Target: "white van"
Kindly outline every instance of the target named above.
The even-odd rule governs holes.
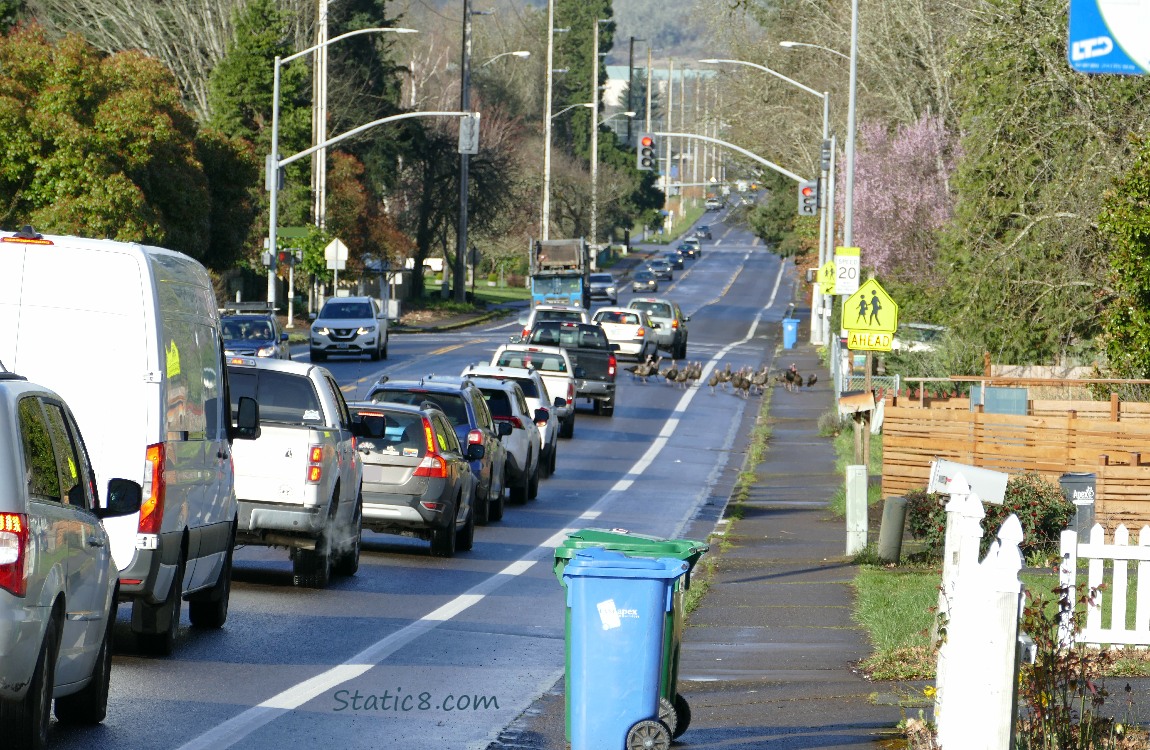
[[[229,441],[258,436],[258,409],[251,398],[241,405],[238,429],[232,427],[217,305],[206,269],[188,256],[164,249],[114,241],[38,235],[28,226],[18,233],[0,232],[0,359],[7,367],[55,390],[69,403],[87,440],[98,487],[106,487],[112,478],[128,478],[144,487],[140,512],[104,521],[119,574],[119,599],[132,601],[132,628],[144,651],[169,654],[179,623],[182,598],[187,598],[193,626],[219,628],[226,619],[230,589],[230,567],[237,512]]]

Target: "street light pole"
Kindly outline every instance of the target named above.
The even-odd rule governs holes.
[[[452,274],[452,290],[456,302],[465,302],[465,292],[466,258],[468,233],[469,153],[461,152],[459,162],[460,175],[459,212],[457,227],[456,256]],[[470,111],[471,16],[472,18],[471,0],[463,0],[463,17],[461,63],[460,111]]]
[[[280,159],[278,149],[279,106],[281,73],[281,65],[350,37],[368,33],[417,33],[415,29],[392,27],[371,27],[347,32],[282,58],[278,55],[274,58],[273,82],[271,152],[266,161],[266,186],[269,191],[269,231],[268,238],[271,261],[268,267],[267,284],[267,298],[274,308],[276,301],[276,270],[277,248],[278,194],[279,169],[284,165]],[[322,149],[309,150],[309,153],[319,153]],[[322,89],[326,98],[326,84]],[[327,142],[326,138],[318,144],[323,144]],[[326,102],[322,109],[326,113]]]
[[[853,247],[853,206],[856,132],[857,74],[858,52],[858,0],[852,0],[851,35],[848,112],[846,143],[846,168],[844,206],[844,246]]]
[[[598,135],[599,127],[599,31],[601,20],[594,21],[593,36],[592,96],[591,131],[591,161],[590,165],[591,181],[590,253],[590,271],[597,271],[597,244],[598,238],[597,215]]]

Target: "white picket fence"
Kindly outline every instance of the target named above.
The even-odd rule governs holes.
[[[1095,524],[1090,531],[1088,543],[1080,544],[1074,530],[1063,531],[1060,538],[1061,552],[1060,584],[1067,589],[1069,602],[1075,602],[1079,560],[1086,560],[1086,589],[1097,593],[1088,599],[1085,627],[1074,637],[1070,612],[1065,612],[1060,633],[1063,642],[1075,641],[1085,645],[1150,647],[1150,526],[1142,526],[1137,544],[1131,544],[1129,530],[1121,524],[1115,530],[1112,542],[1106,544],[1105,531],[1100,524]],[[1137,588],[1132,622],[1127,607],[1130,564],[1137,561]],[[1108,623],[1104,626],[1103,613],[1108,607],[1110,615]]]
[[[936,673],[935,716],[939,745],[947,750],[1008,750],[1012,743],[1015,715],[1015,695],[1019,620],[1023,590],[1019,575],[1023,562],[1019,548],[1024,536],[1018,518],[1012,514],[1003,524],[985,559],[978,561],[979,540],[982,536],[981,521],[984,516],[981,503],[960,473],[952,480],[950,502],[946,505],[947,525],[940,607],[946,621],[946,638],[939,651]]]

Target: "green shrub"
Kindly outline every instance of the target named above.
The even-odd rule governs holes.
[[[1023,527],[1024,538],[1020,548],[1025,558],[1040,557],[1057,551],[1060,532],[1066,528],[1075,511],[1074,505],[1064,498],[1059,487],[1036,474],[1010,476],[1002,505],[984,504],[985,517],[982,522],[983,534],[980,551],[984,556],[1003,522],[1011,514],[1017,515]],[[925,556],[938,559],[943,553],[946,526],[945,507],[949,496],[928,493],[923,490],[914,490],[906,494],[908,527],[913,538],[923,543]]]

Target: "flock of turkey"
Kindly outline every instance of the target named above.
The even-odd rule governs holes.
[[[714,370],[706,382],[713,395],[717,389],[729,390],[744,398],[754,395],[761,395],[766,388],[780,384],[789,391],[800,390],[804,385],[804,378],[793,363],[780,375],[772,375],[768,364],[757,370],[747,366],[734,371],[728,362],[724,370]],[[685,389],[699,380],[703,369],[703,362],[686,362],[681,365],[675,361],[671,361],[670,365],[660,370],[664,357],[655,358],[648,356],[646,360],[624,369],[631,373],[633,379],[646,384],[651,377],[662,378],[665,383]],[[812,387],[817,381],[817,375],[812,373],[805,380],[805,387]]]

